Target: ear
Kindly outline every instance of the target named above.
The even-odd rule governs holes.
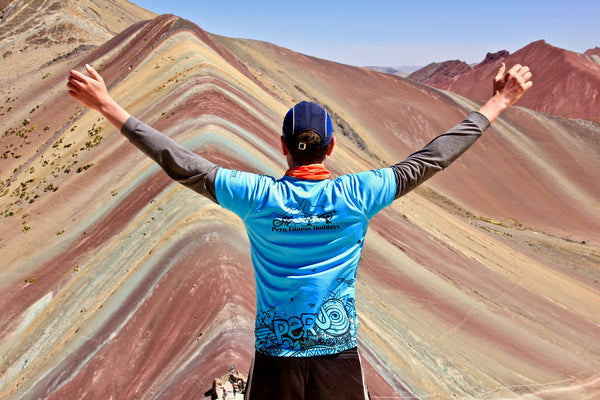
[[[281,139],[282,151],[283,155],[286,156],[290,153],[289,152],[286,145],[285,140],[283,136],[281,136],[280,139]]]
[[[332,154],[334,146],[335,146],[335,136],[332,136],[332,141],[331,139],[330,147],[326,154],[328,156],[330,156]]]

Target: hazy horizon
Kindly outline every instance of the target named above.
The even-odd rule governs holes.
[[[506,50],[512,53],[532,42],[543,39],[551,45],[580,53],[600,45],[600,25],[596,20],[600,12],[600,3],[589,1],[572,1],[567,3],[554,0],[545,3],[543,7],[529,2],[505,1],[500,5],[494,2],[457,1],[451,5],[440,0],[424,2],[356,1],[351,3],[338,1],[320,2],[309,0],[299,3],[277,2],[265,0],[249,3],[237,0],[226,2],[200,2],[140,0],[135,3],[158,14],[174,14],[194,22],[206,31],[219,35],[267,41],[308,55],[352,65],[389,67],[404,66],[422,66],[435,62],[457,59],[471,64],[481,62],[487,53]]]

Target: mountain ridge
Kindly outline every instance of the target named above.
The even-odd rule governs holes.
[[[489,90],[480,84],[482,76],[493,74],[502,61],[509,67],[518,62],[528,65],[536,76],[536,86],[530,90],[520,102],[520,105],[534,110],[572,118],[590,119],[596,121],[600,120],[600,109],[596,105],[600,95],[600,65],[595,57],[595,50],[591,49],[582,54],[555,47],[542,40],[538,40],[529,44],[512,55],[505,51],[487,55],[485,60],[471,68],[456,69],[454,61],[434,64],[412,74],[408,78],[435,87],[453,92],[474,100],[483,101],[489,94]],[[544,89],[553,86],[552,93],[549,97]]]

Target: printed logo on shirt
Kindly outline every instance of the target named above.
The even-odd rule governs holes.
[[[326,211],[324,206],[314,206],[304,199],[297,207],[285,209],[285,214],[273,219],[272,224],[272,232],[293,232],[306,231],[329,230],[335,230],[341,227],[331,222],[337,212],[334,210]]]
[[[312,355],[319,355],[319,349],[328,348],[324,354],[330,352],[330,348],[343,348],[353,340],[356,329],[354,322],[356,317],[353,300],[337,298],[335,294],[331,293],[316,313],[305,313],[285,319],[279,317],[274,308],[263,311],[257,315],[257,322],[255,330],[257,347],[261,348],[263,352],[275,355],[290,355],[301,351],[304,355],[308,351]]]

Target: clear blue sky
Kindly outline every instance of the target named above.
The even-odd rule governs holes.
[[[198,0],[194,1],[174,0],[132,0],[138,5],[159,14],[174,14],[194,22],[206,31],[224,36],[255,39],[270,42],[308,55],[358,66],[391,66],[424,65],[432,62],[458,59],[471,63],[482,61],[487,52],[506,50],[512,53],[534,41],[542,39],[554,46],[580,52],[600,45],[600,0],[500,1],[386,0],[277,1],[257,0]]]

